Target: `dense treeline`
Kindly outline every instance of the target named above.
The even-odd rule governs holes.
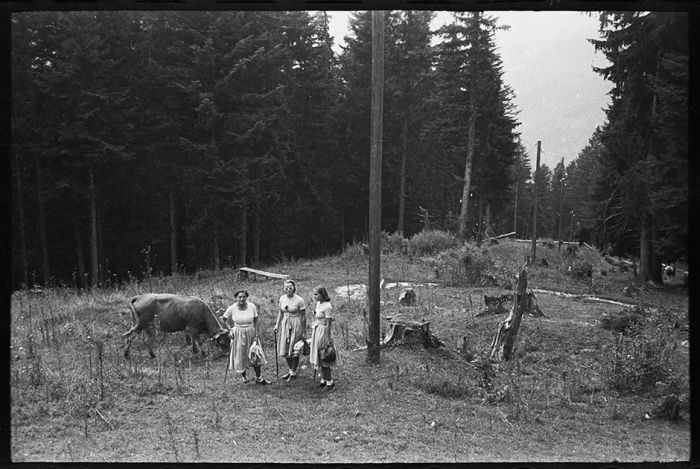
[[[639,258],[639,277],[643,280],[662,281],[661,263],[686,260],[688,249],[688,105],[689,45],[688,14],[664,12],[610,12],[600,16],[602,39],[590,41],[609,59],[610,65],[596,71],[613,83],[612,102],[606,111],[607,121],[593,138],[586,154],[582,155],[580,169],[590,181],[589,189],[590,213],[588,220],[591,237],[600,245],[605,245],[618,252],[632,252]]]
[[[103,282],[149,272],[169,272],[265,262],[284,256],[319,256],[366,237],[368,197],[369,115],[371,30],[368,12],[355,12],[345,51],[335,56],[324,12],[239,12],[56,12],[17,14],[13,17],[13,113],[15,218],[14,282],[46,282],[52,278],[78,284]],[[453,103],[450,116],[443,116],[445,99],[466,100],[462,73],[445,74],[441,61],[469,61],[469,42],[456,45],[443,58],[432,45],[431,12],[404,11],[387,14],[383,205],[383,230],[411,235],[424,226],[423,208],[434,226],[446,224],[459,207],[458,192],[465,137],[458,124],[467,120],[465,104]],[[492,38],[493,25],[484,24],[481,65],[480,122],[484,137],[476,144],[484,150],[474,172],[510,175],[517,135]],[[511,178],[505,175],[498,186],[474,188],[478,197],[504,196]],[[427,123],[456,118],[450,133]],[[466,21],[453,34],[466,36]],[[435,80],[440,81],[440,93],[433,93]],[[487,122],[495,116],[504,122]]]
[[[368,208],[371,53],[371,13],[354,12],[343,52],[335,55],[324,12],[40,12],[12,15],[13,285],[60,282],[82,286],[110,282],[147,273],[165,273],[269,262],[286,257],[314,257],[366,238]],[[465,161],[471,164],[467,222],[469,239],[515,230],[520,237],[531,234],[533,189],[531,161],[519,139],[511,89],[502,81],[502,65],[493,40],[497,24],[490,16],[458,13],[439,31],[431,30],[432,11],[390,11],[385,16],[385,61],[382,230],[410,236],[427,226],[457,232],[465,182]],[[568,238],[583,234],[590,240],[629,252],[642,231],[631,232],[634,223],[619,230],[625,198],[602,204],[614,183],[605,165],[623,157],[616,153],[612,129],[617,123],[611,110],[608,123],[570,166],[540,167],[537,234]],[[648,154],[683,162],[683,142],[664,143],[682,133],[676,92],[682,87],[682,62],[662,55],[653,81],[655,102],[649,121],[662,122],[671,115],[677,125],[658,128]],[[683,208],[657,212],[688,190],[679,179],[668,185],[660,179],[648,191],[652,215],[680,223]],[[683,256],[683,232],[672,227],[654,234],[660,252]]]

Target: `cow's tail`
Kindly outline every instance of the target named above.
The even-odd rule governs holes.
[[[140,296],[134,296],[129,302],[129,306],[131,311],[132,323],[132,328],[128,331],[122,335],[125,337],[133,333],[138,327],[138,317],[134,307],[134,303],[136,302],[139,297]]]

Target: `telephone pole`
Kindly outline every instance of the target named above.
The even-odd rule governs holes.
[[[558,231],[558,248],[559,252],[561,251],[562,241],[562,221],[563,215],[562,211],[563,205],[563,190],[565,181],[564,166],[564,159],[562,156],[562,172],[560,176],[560,193],[559,208]]]
[[[380,333],[380,297],[379,293],[380,275],[381,194],[382,145],[383,85],[384,39],[384,11],[372,11],[372,54],[371,129],[370,176],[369,231],[369,268],[368,289],[369,311],[369,329],[366,361],[372,363],[378,363],[380,359],[379,337]]]
[[[534,191],[534,195],[533,199],[534,203],[533,216],[533,224],[532,245],[531,262],[534,263],[536,259],[536,250],[537,228],[537,213],[538,203],[539,169],[540,163],[541,145],[541,141],[537,140],[537,148],[536,167],[535,172]]]

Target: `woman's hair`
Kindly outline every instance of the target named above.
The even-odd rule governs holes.
[[[318,286],[314,288],[314,292],[316,292],[320,294],[321,298],[321,302],[326,302],[330,301],[330,298],[325,288],[321,286]]]
[[[293,293],[296,293],[296,288],[295,281],[290,279],[288,279],[284,281],[284,285],[289,284],[291,284],[293,288]]]
[[[247,299],[249,297],[249,293],[245,290],[239,290],[234,293],[234,298],[236,298],[237,299],[239,294],[242,293],[244,293]]]

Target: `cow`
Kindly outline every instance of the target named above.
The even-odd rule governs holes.
[[[154,332],[156,328],[163,332],[169,332],[186,331],[191,340],[194,353],[202,352],[200,338],[200,334],[205,334],[223,350],[228,350],[230,343],[228,330],[221,325],[207,304],[201,298],[164,293],[149,293],[133,297],[129,302],[134,326],[122,335],[128,340],[124,353],[124,358],[129,359],[130,355],[129,349],[132,341],[140,332],[144,331],[148,338],[143,341],[151,358],[155,358],[150,342],[154,337]]]

